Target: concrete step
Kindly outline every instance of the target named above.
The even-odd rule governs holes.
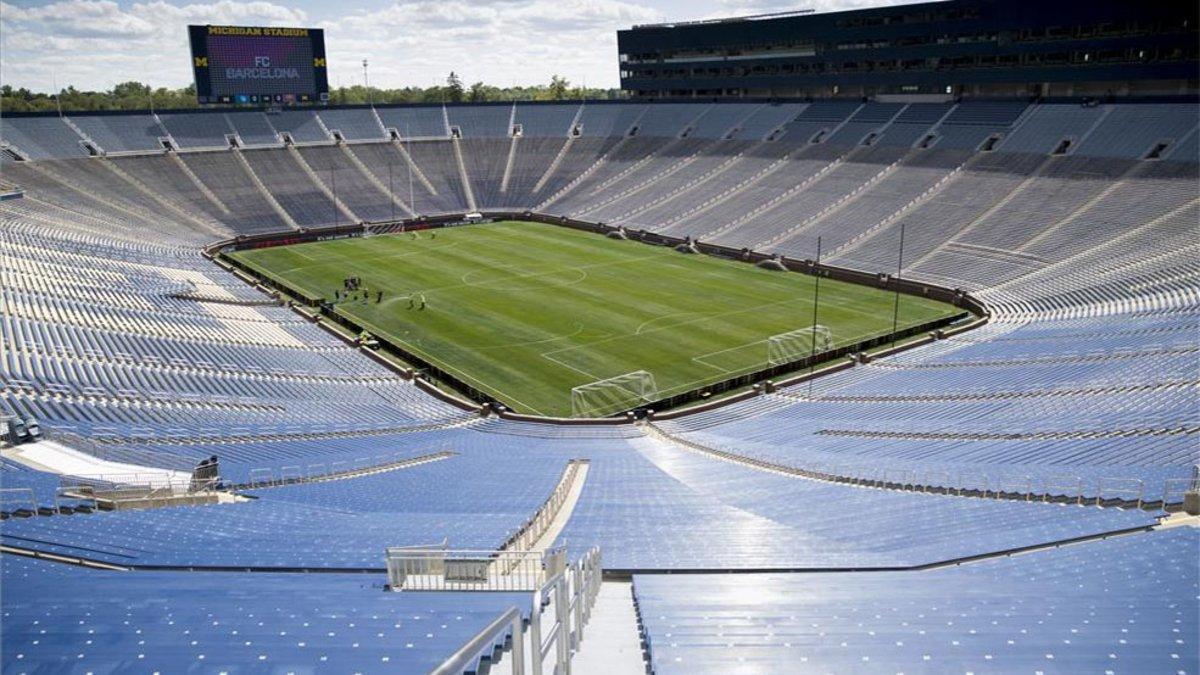
[[[583,640],[571,663],[572,673],[578,675],[643,675],[646,671],[645,655],[642,647],[636,612],[633,602],[632,583],[627,581],[605,581],[601,586],[590,620],[585,628]]]

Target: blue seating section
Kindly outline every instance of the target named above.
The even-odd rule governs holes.
[[[266,115],[260,112],[228,112],[226,116],[244,144],[248,146],[271,145],[279,145],[279,140],[276,134],[276,130],[270,124]]]
[[[184,292],[261,303],[263,297],[236,280],[215,273],[215,267],[190,252],[149,255],[122,247],[86,247],[66,236],[31,236],[5,232],[0,248],[12,270],[20,270],[2,290],[7,309],[0,317],[0,334],[6,346],[0,360],[6,395],[22,392],[13,407],[84,435],[179,437],[227,435],[238,428],[260,434],[378,430],[465,416],[463,411],[431,399],[391,371],[357,355],[342,342],[287,309],[269,304],[252,307],[200,303],[175,296]],[[312,416],[313,397],[318,395],[328,416]],[[55,280],[47,284],[38,282],[35,271]],[[208,410],[202,423],[195,415],[199,410]],[[37,397],[37,392],[54,393],[53,397]]]
[[[0,525],[3,540],[41,551],[92,558],[113,564],[160,566],[381,569],[386,546],[431,544],[447,540],[456,548],[493,549],[502,546],[549,497],[566,466],[567,458],[552,441],[510,436],[495,438],[473,432],[460,432],[458,437],[439,436],[446,444],[416,445],[397,450],[400,455],[414,456],[447,449],[456,454],[449,458],[403,469],[345,480],[260,489],[251,493],[253,499],[232,504],[107,513],[98,515],[9,520]],[[344,444],[323,450],[321,467],[334,471],[355,466],[356,453],[351,455]],[[238,447],[203,446],[171,449],[229,457]],[[394,449],[383,439],[358,439],[358,452],[377,452]],[[592,448],[612,447],[600,441],[575,443],[582,455]],[[234,457],[234,481],[248,474],[238,468]],[[293,456],[281,461],[308,468]],[[447,490],[446,485],[460,485],[464,488]],[[279,444],[294,450],[296,444]]]
[[[1076,152],[1090,156],[1111,157],[1142,157],[1157,144],[1164,141],[1176,145],[1190,134],[1194,137],[1195,109],[1187,104],[1159,104],[1138,107],[1116,106],[1105,106],[1105,115],[1096,130],[1082,142]],[[1196,153],[1181,155],[1177,159],[1184,160],[1196,159]]]
[[[81,568],[4,554],[0,559],[0,581],[4,586],[2,666],[5,673],[261,672],[266,673],[307,672],[412,673],[432,670],[507,609],[516,606],[527,618],[530,612],[528,593],[395,593],[382,590],[386,577],[376,574],[271,574],[167,572],[124,572]]]
[[[333,141],[321,126],[317,116],[310,111],[284,110],[267,115],[267,120],[276,131],[289,133],[294,141],[298,143],[307,142],[328,142]]]
[[[52,508],[54,504],[54,495],[61,482],[57,475],[31,469],[22,464],[0,457],[0,489],[11,490],[29,490],[30,494],[8,494],[0,508],[0,512],[10,513],[31,508],[27,496],[32,498],[34,507]]]
[[[693,124],[688,137],[693,138],[720,139],[724,138],[732,132],[745,120],[761,108],[763,104],[732,104],[728,105],[713,105],[707,108]]]
[[[510,136],[510,127],[509,122],[513,115],[513,107],[510,103],[503,105],[475,106],[451,106],[446,109],[451,127],[458,126],[464,138],[506,138]]]
[[[407,108],[379,108],[378,113],[386,128],[394,128],[403,138],[422,138],[437,137],[444,138],[449,136],[445,110],[443,106],[424,106]]]
[[[589,137],[621,137],[627,134],[645,112],[647,106],[638,104],[600,104],[590,105],[584,104],[579,118],[582,129],[582,135]]]
[[[72,122],[104,151],[110,153],[144,151],[162,151],[163,147],[158,139],[168,136],[165,130],[152,115],[132,113],[116,115],[70,115]]]
[[[83,157],[87,154],[81,143],[83,139],[59,117],[16,117],[4,119],[0,139],[6,144],[14,147],[31,160],[73,157]]]
[[[856,488],[789,477],[724,462],[670,446],[634,440],[640,452],[594,456],[581,499],[559,541],[572,547],[574,556],[593,543],[603,547],[606,567],[618,569],[752,569],[905,567],[1154,524],[1157,519],[1149,512],[1022,502],[1006,502]]]
[[[224,113],[211,112],[209,113],[178,113],[161,115],[160,119],[176,143],[183,148],[225,148],[228,144],[226,136],[235,132]]]
[[[517,102],[514,123],[522,125],[522,135],[528,137],[539,137],[566,138],[571,130],[571,126],[581,107],[577,104],[525,104]]]
[[[644,137],[676,138],[702,113],[706,110],[704,106],[671,103],[646,107],[646,111],[638,121],[638,135]]]
[[[358,108],[354,109],[331,109],[322,111],[318,114],[330,132],[339,131],[345,140],[380,140],[385,138],[384,131],[372,110],[368,108]]]
[[[634,578],[635,597],[653,673],[872,672],[1079,673],[1083,672],[1194,673],[1200,665],[1197,555],[1200,551],[1200,530],[1178,528],[929,571],[849,574],[639,575]]]
[[[794,119],[806,108],[808,104],[798,103],[780,103],[776,104],[767,104],[756,111],[740,124],[739,129],[733,138],[751,141],[760,141],[766,138],[786,123]]]
[[[384,594],[379,587],[386,546],[436,544],[491,550],[504,545],[550,496],[571,457],[591,460],[579,499],[557,541],[575,557],[598,545],[609,570],[772,574],[637,576],[635,587],[654,672],[1197,672],[1197,530],[1154,530],[1162,512],[1094,506],[1095,500],[1177,501],[1197,462],[1199,268],[1196,263],[1198,109],[1194,102],[1078,105],[979,101],[909,104],[837,100],[808,103],[613,102],[348,108],[4,118],[0,135],[27,163],[0,153],[5,183],[26,195],[0,204],[0,412],[35,416],[44,428],[89,436],[117,457],[195,460],[216,454],[230,484],[344,472],[445,450],[450,458],[345,480],[258,487],[219,505],[4,519],[0,533],[4,545],[142,569],[132,572],[93,571],[4,555],[1,559],[3,672],[427,672],[511,604],[528,611],[527,596]],[[655,426],[557,426],[489,419],[444,403],[199,256],[198,248],[221,238],[392,217],[398,205],[426,215],[504,208],[533,209],[805,258],[821,236],[827,262],[873,273],[894,273],[901,231],[905,233],[904,277],[969,290],[989,308],[990,325],[833,375]],[[787,467],[957,490],[1064,495],[1079,503],[997,500],[859,487],[774,473],[685,448],[660,434]],[[54,506],[58,477],[0,459],[7,517],[29,490],[37,507]],[[1106,541],[1025,553],[1048,544],[1135,531]],[[226,134],[236,134],[248,151],[226,149]],[[85,137],[108,158],[86,158]],[[305,148],[279,148],[283,132]]]
[[[1192,433],[1123,435],[1116,430],[1184,429],[1194,425],[1199,393],[1188,383],[1197,365],[1193,345],[1198,318],[1192,312],[1129,318],[1118,331],[1101,319],[1038,323],[981,337],[975,333],[874,365],[859,367],[817,381],[812,390],[804,383],[758,412],[748,407],[740,420],[735,408],[664,423],[664,428],[710,446],[788,466],[865,477],[881,477],[885,471],[908,472],[922,483],[937,487],[1001,489],[1028,485],[1036,490],[1075,495],[1081,487],[1085,498],[1136,498],[1132,482],[1140,481],[1145,500],[1163,499],[1166,479],[1187,479],[1200,457]],[[911,438],[872,437],[871,434],[925,434]],[[1168,496],[1178,502],[1180,492]]]

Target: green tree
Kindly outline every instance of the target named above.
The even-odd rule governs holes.
[[[434,86],[423,90],[421,94],[420,101],[429,103],[440,102],[444,102],[447,98],[446,88]]]
[[[334,88],[331,92],[331,103],[360,104],[372,100],[379,104],[456,102],[467,100],[473,102],[620,98],[620,90],[571,87],[567,79],[555,76],[549,85],[498,87],[481,82],[473,83],[466,92],[459,77],[452,72],[446,86],[420,87],[411,86],[397,89],[373,88],[369,91],[360,85]],[[145,110],[153,106],[156,110],[176,108],[194,108],[198,106],[194,85],[179,88],[153,87],[136,81],[119,83],[106,91],[81,91],[70,85],[58,92],[35,92],[25,88],[15,88],[10,85],[0,85],[0,110],[7,112],[57,111],[60,101],[63,112],[101,110]]]
[[[446,98],[449,102],[457,103],[462,101],[464,97],[464,89],[461,78],[452,70],[446,80],[445,92]]]
[[[553,100],[563,100],[567,98],[570,84],[568,80],[556,74],[552,76],[548,91],[549,97]]]

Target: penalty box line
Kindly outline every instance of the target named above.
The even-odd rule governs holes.
[[[657,333],[727,316],[748,312],[755,312],[770,307],[805,301],[800,298],[788,298],[750,307],[742,307],[724,312],[712,314],[702,314],[697,317],[645,330],[646,325],[663,318],[698,313],[696,312],[682,312],[658,317],[642,323],[635,332],[608,337],[587,344],[561,348],[543,352],[541,356],[564,367],[596,380],[602,379],[593,374],[575,367],[552,355],[586,349],[592,346]],[[753,344],[766,342],[767,337],[759,340],[693,357],[689,359],[705,366],[726,373],[737,372],[737,370],[725,368],[703,360],[717,354],[744,348]]]

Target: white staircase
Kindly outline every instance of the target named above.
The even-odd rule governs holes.
[[[390,186],[386,186],[375,175],[350,149],[347,145],[341,143],[340,147],[348,159],[368,181],[382,193],[388,196],[392,203],[396,206],[408,216],[413,218],[417,215],[411,206],[396,196],[391,190]]]
[[[451,142],[456,161],[459,174],[463,187],[469,211],[476,211],[478,207],[473,192],[470,180],[462,153],[460,142],[458,138],[452,138]]]
[[[189,179],[202,194],[224,214],[230,215],[231,211],[217,195],[205,184],[196,175],[177,153],[167,153],[172,160]]]
[[[572,672],[578,675],[644,675],[646,669],[635,607],[633,603],[632,583],[627,581],[602,582],[588,625],[586,637],[571,662]]]
[[[357,223],[362,221],[341,199],[336,196],[335,184],[331,185],[326,183],[303,157],[295,146],[287,146],[287,151],[302,169],[318,189],[329,199],[333,202],[337,210],[347,217],[351,223]],[[336,174],[331,178],[336,182]]]
[[[113,161],[106,160],[99,160],[101,164],[134,188],[172,213],[181,220],[192,223],[201,229],[217,237],[226,237],[229,233],[220,224],[198,217],[169,201],[158,192],[147,187],[140,181],[120,168]]]
[[[257,188],[260,193],[280,218],[290,227],[294,229],[300,229],[297,223],[275,198],[254,171],[239,149],[232,149],[234,155],[238,160],[246,174]]]

